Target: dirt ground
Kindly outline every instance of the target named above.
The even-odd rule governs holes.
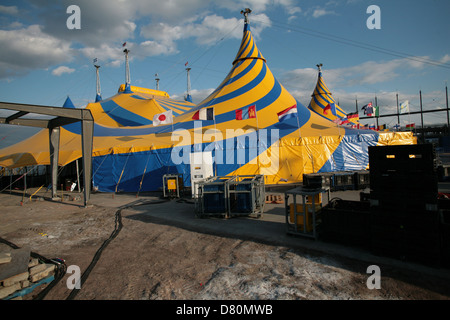
[[[185,228],[181,225],[148,217],[144,214],[156,209],[151,204],[127,207],[121,211],[123,227],[116,238],[109,243],[75,299],[92,300],[229,300],[239,299],[260,300],[301,300],[411,300],[450,300],[450,279],[441,275],[441,269],[437,269],[435,274],[424,274],[419,270],[407,270],[384,266],[382,270],[381,289],[367,289],[367,262],[319,253],[297,247],[279,246],[237,236],[221,236],[203,232],[201,228]],[[29,246],[32,251],[49,258],[59,257],[65,259],[67,265],[78,265],[83,273],[91,262],[95,253],[115,228],[115,219],[118,208],[136,201],[136,195],[116,194],[92,194],[91,206],[84,208],[81,201],[72,201],[67,196],[64,203],[49,201],[27,201],[21,206],[22,193],[0,194],[0,236],[20,247]],[[67,275],[49,292],[45,300],[65,300],[71,292],[66,285]],[[172,207],[185,209],[193,204],[182,202],[171,202]],[[25,296],[24,300],[32,300],[41,288]],[[138,199],[157,200],[155,196],[143,195]]]

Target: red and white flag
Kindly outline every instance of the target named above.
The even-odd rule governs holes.
[[[169,124],[173,123],[173,117],[172,110],[168,110],[168,111],[158,114],[154,115],[153,120],[153,126],[163,125],[165,124]]]
[[[290,107],[278,113],[277,113],[279,122],[280,121],[283,121],[293,117],[296,117],[297,115],[297,105],[294,105]]]

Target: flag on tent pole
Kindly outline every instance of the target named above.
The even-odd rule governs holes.
[[[153,120],[153,126],[163,125],[165,124],[169,124],[173,123],[173,117],[172,110],[168,110],[168,111],[158,114],[154,115]]]
[[[342,125],[350,123],[349,122],[349,120],[345,117],[341,118],[337,118],[332,121],[338,125]]]
[[[407,100],[403,102],[400,105],[400,114],[407,113],[409,113],[409,101]]]
[[[128,42],[124,42],[122,46],[123,47],[125,47],[127,43]]]
[[[373,106],[374,111],[373,115],[376,117],[379,117],[379,106],[375,106],[374,108]]]
[[[415,128],[415,123],[411,123],[406,125],[406,130],[411,130]]]
[[[252,118],[256,118],[256,106],[254,105],[251,106],[239,109],[238,108],[235,112],[236,116],[236,120],[242,120]]]
[[[284,121],[291,118],[297,117],[298,113],[297,112],[297,105],[294,105],[290,107],[278,113],[277,113],[279,122],[280,121]]]
[[[386,129],[386,125],[384,123],[383,125],[379,125],[378,127],[378,131],[385,130]]]
[[[199,110],[193,115],[192,119],[195,120],[214,120],[214,107],[209,107],[211,108],[203,108]]]
[[[399,125],[401,124],[395,124],[393,127],[393,128],[395,131],[399,131],[401,126]]]
[[[326,114],[328,114],[328,111],[331,111],[332,114],[336,116],[337,115],[336,111],[336,107],[335,103],[330,103],[332,104],[328,104],[323,110],[323,113]]]
[[[354,120],[359,121],[359,114],[356,112],[352,113],[348,113],[347,115],[347,119],[351,120],[349,121]]]
[[[374,109],[372,105],[372,102],[371,102],[367,104],[362,107],[362,110],[364,110],[364,114],[365,114],[370,117],[373,116],[374,113]]]

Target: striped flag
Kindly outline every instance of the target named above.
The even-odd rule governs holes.
[[[298,114],[297,109],[297,105],[294,105],[290,107],[278,113],[277,112],[278,117],[278,121],[284,121],[288,119],[296,117]]]
[[[212,107],[208,108],[203,108],[199,110],[193,115],[192,119],[195,120],[214,120],[214,108]]]
[[[406,130],[411,130],[415,128],[415,123],[411,123],[406,125]]]
[[[355,120],[358,121],[359,119],[359,115],[356,111],[355,113],[348,113],[347,116],[347,120],[348,118],[351,122],[351,120]]]

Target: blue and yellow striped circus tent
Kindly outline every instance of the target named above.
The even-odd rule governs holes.
[[[246,20],[241,44],[227,76],[211,94],[197,105],[184,101],[174,101],[163,92],[131,86],[127,91],[123,85],[116,96],[87,105],[94,115],[93,176],[93,186],[103,192],[121,192],[152,191],[161,188],[163,174],[182,173],[185,186],[190,186],[190,154],[196,152],[211,152],[213,158],[214,174],[218,176],[264,174],[266,184],[277,184],[301,182],[304,173],[367,169],[368,165],[368,146],[416,143],[412,132],[378,132],[370,130],[358,130],[335,124],[330,119],[303,105],[283,87],[270,70],[264,57],[256,45],[250,26]],[[43,131],[19,144],[0,150],[0,166],[9,167],[49,163],[48,132]],[[62,126],[59,165],[65,165],[81,156],[80,123]],[[173,121],[154,123],[154,117],[167,112],[173,113]]]
[[[324,117],[332,121],[336,122],[339,120],[343,120],[347,119],[348,123],[355,124],[359,124],[359,117],[355,118],[348,118],[346,113],[336,102],[327,86],[324,81],[321,69],[321,65],[318,65],[319,69],[317,83],[312,95],[308,108],[310,109],[319,115]]]

